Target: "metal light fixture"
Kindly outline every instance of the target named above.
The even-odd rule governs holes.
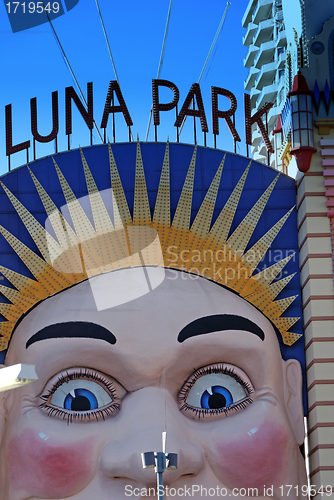
[[[0,392],[6,391],[12,389],[20,387],[36,380],[38,380],[35,369],[35,365],[21,364],[16,364],[8,367],[0,368]]]
[[[288,98],[290,98],[292,111],[292,146],[291,153],[295,156],[298,168],[302,172],[306,172],[309,170],[312,156],[317,150],[314,146],[313,135],[313,111],[312,98],[313,92],[309,90],[304,77],[299,70],[297,74],[294,78],[293,87],[288,94]]]
[[[167,470],[173,470],[177,469],[177,454],[173,453],[166,453],[166,432],[162,432],[162,444],[163,452],[146,452],[141,454],[142,460],[143,468],[154,468],[157,475],[157,486],[158,500],[163,500],[164,494],[162,474]]]

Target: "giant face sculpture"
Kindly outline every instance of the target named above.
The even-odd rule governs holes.
[[[182,222],[172,227],[166,240],[166,225],[157,219],[154,226],[163,244],[163,261],[150,267],[150,259],[161,260],[155,240],[145,231],[128,231],[127,236],[139,255],[126,256],[128,263],[102,273],[87,265],[76,285],[61,288],[37,305],[25,315],[16,328],[7,352],[6,365],[21,362],[35,364],[40,381],[3,395],[0,408],[1,456],[0,497],[6,500],[51,499],[69,498],[75,500],[118,498],[145,495],[155,484],[155,472],[141,468],[140,452],[161,450],[161,432],[167,429],[167,451],[179,454],[179,468],[164,474],[164,482],[177,497],[191,494],[193,498],[229,496],[284,496],[286,483],[301,487],[306,484],[304,461],[299,449],[304,437],[300,366],[296,360],[283,361],[272,321],[290,343],[292,338],[281,315],[285,303],[272,301],[284,280],[272,283],[284,263],[276,263],[271,269],[271,278],[262,273],[255,281],[249,272],[250,255],[257,259],[256,251],[243,253],[247,258],[232,261],[221,241],[217,243],[217,223],[209,233],[202,210],[198,212],[201,225],[195,221],[184,244],[185,227],[177,208],[175,217]],[[224,281],[212,278],[207,257],[199,261],[196,249],[203,249],[203,241],[208,240],[213,250],[219,244],[225,256],[209,254]],[[233,233],[225,245],[247,247],[237,235],[250,231],[248,222]],[[65,248],[63,261],[55,258],[53,267],[64,280],[69,270],[60,267],[71,260]],[[87,256],[93,248],[92,239],[78,247],[81,255]],[[38,288],[42,279],[33,283],[22,278],[25,286]],[[257,248],[263,248],[274,235],[267,236]],[[49,274],[44,282],[61,279]],[[78,218],[78,207],[72,198],[72,206]],[[5,272],[19,286],[18,277]],[[122,234],[118,233],[117,242],[122,245]],[[141,228],[145,227],[145,217],[142,213]],[[230,291],[221,284],[233,285]],[[138,266],[138,259],[148,265]]]

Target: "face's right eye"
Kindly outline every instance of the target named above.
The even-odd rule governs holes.
[[[61,373],[49,381],[45,389],[48,393],[41,396],[44,402],[40,406],[49,416],[65,419],[69,422],[73,420],[87,421],[105,419],[106,416],[112,415],[120,410],[121,401],[127,393],[125,389],[114,379],[94,370],[82,368],[74,368]]]

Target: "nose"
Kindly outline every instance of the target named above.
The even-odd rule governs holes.
[[[117,439],[110,439],[105,445],[102,451],[100,465],[103,475],[108,479],[122,479],[133,480],[150,487],[156,485],[156,474],[154,469],[143,469],[141,458],[141,453],[151,451],[155,452],[162,451],[162,432],[165,428],[166,421],[167,438],[166,453],[178,453],[178,468],[174,470],[166,470],[163,476],[164,484],[169,485],[181,478],[187,476],[196,476],[204,466],[204,459],[203,454],[199,446],[191,441],[189,433],[189,420],[179,412],[177,404],[168,392],[161,388],[149,387],[137,391],[131,394],[124,400],[120,415],[118,416],[111,434]],[[110,418],[109,425],[113,426],[113,422]]]

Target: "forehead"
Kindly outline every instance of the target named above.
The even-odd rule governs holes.
[[[72,321],[86,321],[96,323],[110,329],[116,337],[118,345],[129,340],[142,343],[165,340],[175,343],[179,332],[192,321],[202,317],[221,314],[234,314],[250,320],[260,327],[265,333],[265,344],[275,343],[276,337],[268,320],[252,306],[240,297],[218,285],[200,277],[179,271],[150,268],[132,268],[113,272],[93,278],[46,300],[29,313],[18,327],[14,335],[11,347],[24,343],[38,331],[50,325]],[[248,338],[249,343],[259,343],[258,339],[253,339],[251,333],[239,332],[243,337]],[[220,339],[226,338],[225,333]]]
[[[7,355],[7,363],[12,364],[22,362],[35,364],[37,373],[47,373],[51,376],[60,371],[75,366],[87,367],[109,373],[130,390],[135,390],[146,385],[157,385],[165,370],[167,379],[173,379],[177,385],[188,377],[194,369],[214,363],[223,362],[234,364],[248,373],[253,382],[269,383],[275,373],[275,380],[282,367],[279,347],[276,335],[269,321],[251,305],[233,293],[210,281],[180,271],[166,270],[162,281],[158,279],[159,269],[150,269],[150,289],[146,292],[140,277],[144,269],[127,269],[95,277],[93,283],[86,281],[46,300],[30,312],[18,326],[13,336]],[[199,335],[178,343],[178,334],[190,323],[202,317],[222,314],[235,315],[248,319],[260,327],[265,335],[264,341],[250,332],[236,329]],[[104,341],[90,338],[55,338],[35,342],[26,349],[26,342],[40,330],[51,325],[63,323],[62,328],[66,328],[66,323],[76,321],[95,323],[109,330],[116,338],[116,343],[112,345]],[[102,308],[98,298],[104,296],[108,299],[103,302],[103,306],[118,303],[115,307]],[[118,285],[121,281],[123,288],[120,292]],[[127,289],[129,300],[125,301]],[[124,297],[119,304],[119,296]]]

